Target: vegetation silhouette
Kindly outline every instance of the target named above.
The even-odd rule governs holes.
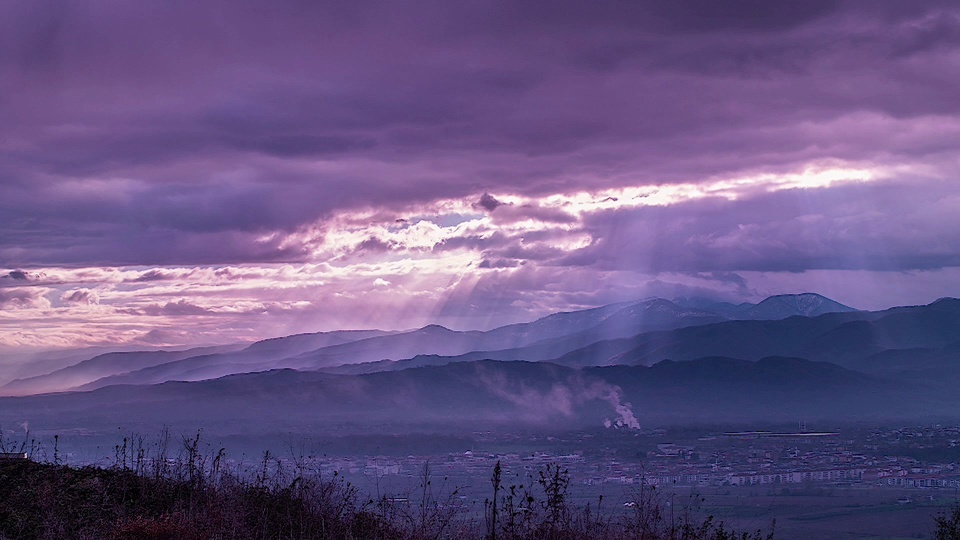
[[[205,450],[200,435],[182,438],[176,446],[166,430],[150,445],[140,436],[125,437],[116,447],[112,465],[72,467],[63,463],[56,447],[51,458],[41,445],[20,444],[26,458],[0,460],[0,539],[103,539],[114,540],[273,539],[440,540],[444,539],[535,540],[602,540],[625,539],[650,540],[772,540],[773,532],[733,532],[709,516],[698,519],[694,500],[675,512],[669,511],[654,487],[642,486],[630,503],[633,513],[615,515],[604,510],[602,499],[578,508],[570,503],[570,472],[552,464],[532,475],[525,485],[502,486],[499,461],[492,471],[493,498],[485,504],[486,520],[477,520],[446,481],[436,488],[428,463],[421,471],[415,497],[396,497],[379,493],[369,498],[336,473],[324,479],[303,455],[283,460],[266,452],[254,467],[242,467],[227,459],[224,449]]]
[[[934,540],[960,540],[960,504],[956,504],[949,511],[941,513],[935,517],[936,529],[934,536]]]

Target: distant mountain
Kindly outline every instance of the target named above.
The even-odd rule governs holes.
[[[178,351],[153,350],[121,352],[102,354],[46,374],[12,381],[0,388],[0,394],[15,395],[68,390],[75,388],[88,388],[98,380],[122,382],[133,380],[140,383],[154,383],[169,380],[168,375],[180,376],[203,367],[208,369],[204,372],[195,374],[198,379],[213,378],[229,374],[247,371],[261,371],[259,363],[270,362],[316,348],[345,343],[349,341],[388,334],[377,330],[341,331],[294,335],[264,340],[249,344],[197,348]],[[143,377],[127,377],[131,372],[144,373]]]
[[[317,369],[365,362],[386,365],[382,360],[401,360],[407,367],[420,364],[403,359],[419,358],[422,365],[430,365],[437,362],[424,362],[425,357],[434,356],[445,357],[439,363],[485,359],[535,361],[550,360],[577,348],[605,339],[634,335],[639,332],[704,324],[724,320],[712,313],[682,308],[664,299],[651,299],[642,301],[617,304],[596,309],[550,315],[531,323],[509,325],[485,332],[433,333],[428,337],[435,342],[424,342],[420,334],[431,326],[411,334],[414,338],[412,345],[395,346],[392,341],[384,348],[385,341],[352,344],[349,348],[325,349],[287,361],[281,366],[302,369]],[[379,352],[380,359],[366,353],[386,349],[390,352]],[[361,352],[355,351],[362,345],[374,345]],[[312,359],[311,363],[296,363],[305,358]]]
[[[548,340],[573,336],[588,336],[591,342],[606,338],[634,335],[639,332],[666,329],[717,322],[725,318],[715,313],[699,309],[682,307],[670,301],[659,298],[619,303],[592,309],[552,314],[532,322],[502,326],[485,333],[495,339],[500,350],[527,345]]]
[[[456,332],[436,325],[400,333],[354,332],[302,335],[259,342],[239,350],[191,356],[87,383],[95,390],[0,399],[1,422],[14,424],[28,420],[32,429],[65,433],[81,428],[106,436],[120,429],[147,432],[161,425],[233,437],[272,433],[365,432],[471,432],[506,425],[559,429],[599,425],[606,419],[627,425],[737,422],[900,420],[960,418],[960,299],[943,299],[925,306],[905,306],[877,312],[844,311],[828,303],[792,297],[741,311],[773,317],[800,310],[813,315],[822,309],[835,310],[815,316],[797,315],[771,320],[717,320],[716,312],[655,299],[554,316],[489,332]],[[122,356],[104,356],[72,367],[85,373],[123,365]],[[331,372],[280,369],[222,376],[223,372],[292,364]],[[640,329],[688,324],[692,321],[704,322],[594,341],[595,337],[618,336]],[[469,349],[506,343],[522,346],[489,350]],[[200,382],[161,382],[173,377],[196,377]],[[139,362],[168,360],[158,353]],[[69,369],[50,374],[61,378],[71,376]],[[426,350],[435,354],[403,355]]]
[[[891,379],[923,382],[930,385],[946,387],[953,391],[960,386],[960,339],[958,341],[939,348],[921,348],[887,349],[858,360],[852,364],[852,368]]]
[[[774,296],[758,304],[718,304],[695,307],[657,298],[613,304],[598,308],[552,314],[529,323],[512,324],[487,331],[454,331],[434,324],[408,332],[347,331],[297,335],[260,341],[240,351],[198,351],[193,355],[142,354],[118,367],[96,371],[85,365],[11,384],[5,391],[13,393],[75,389],[87,390],[115,384],[152,384],[171,380],[196,381],[234,374],[284,368],[307,370],[321,369],[351,373],[484,359],[538,361],[559,359],[565,366],[597,365],[596,356],[571,356],[567,354],[605,340],[631,337],[641,333],[706,325],[732,319],[768,319],[833,311],[846,313],[850,308],[815,294]]]
[[[171,380],[192,381],[214,378],[230,374],[286,368],[303,370],[324,369],[344,366],[336,371],[355,372],[347,366],[365,364],[359,371],[375,371],[376,366],[390,367],[390,361],[404,361],[403,367],[435,363],[404,360],[418,357],[437,356],[453,358],[438,363],[491,358],[507,360],[548,360],[602,339],[634,335],[638,332],[714,322],[725,320],[712,313],[683,308],[661,298],[642,301],[614,304],[600,308],[553,314],[529,323],[513,324],[487,331],[454,331],[438,325],[431,325],[412,331],[376,335],[309,349],[303,340],[295,341],[303,345],[302,351],[258,356],[273,340],[258,343],[239,353],[191,357],[126,373],[109,376],[77,387],[86,390],[114,384],[152,384]],[[286,344],[297,336],[277,339]]]
[[[696,298],[681,298],[673,300],[676,304],[682,307],[692,308],[715,313],[728,319],[741,320],[776,320],[796,316],[814,317],[828,313],[839,313],[854,312],[858,310],[815,293],[802,293],[771,296],[757,304],[746,303],[736,304],[725,302],[717,302]]]
[[[774,320],[797,316],[814,317],[828,313],[845,313],[858,311],[818,294],[809,293],[789,295],[781,295],[770,297],[745,310],[742,318],[746,319],[767,320]]]
[[[756,361],[767,356],[791,356],[831,362],[846,366],[861,366],[865,358],[891,349],[940,348],[955,342],[960,334],[960,300],[944,299],[925,306],[900,307],[878,312],[851,312],[829,313],[815,317],[793,317],[777,320],[729,321],[668,331],[644,333],[630,338],[601,341],[559,357],[556,362],[566,365],[652,364],[667,359],[679,361],[717,355]]]
[[[658,298],[634,302],[615,304],[594,310],[555,314],[526,325],[513,325],[490,331],[499,332],[505,329],[538,327],[543,335],[558,336],[541,340],[529,345],[507,349],[479,350],[452,356],[421,354],[409,359],[393,362],[384,360],[317,368],[331,373],[368,373],[381,370],[395,370],[418,366],[439,365],[455,362],[489,359],[495,360],[552,361],[573,367],[604,365],[609,362],[597,362],[598,358],[611,358],[622,349],[615,345],[608,352],[596,354],[597,350],[607,351],[606,340],[631,337],[643,332],[699,326],[725,321],[731,318],[768,320],[808,314],[856,312],[853,309],[816,294],[773,296],[759,304],[721,304],[695,299],[681,299],[681,304]],[[596,349],[587,354],[567,354],[595,344]],[[547,323],[560,322],[555,328],[565,329],[566,333],[558,332]]]
[[[243,348],[245,344],[196,348],[179,351],[145,351],[111,352],[98,355],[69,366],[58,369],[46,374],[12,380],[0,388],[0,395],[22,395],[63,390],[79,386],[106,376],[148,366],[152,366],[198,355],[230,352]]]
[[[4,384],[13,380],[27,378],[46,374],[78,363],[106,353],[154,350],[160,350],[128,345],[89,347],[71,349],[58,349],[28,353],[2,354],[0,358],[0,384]],[[181,347],[164,350],[184,350],[191,347]]]
[[[244,350],[244,354],[250,356],[261,355],[278,358],[290,356],[317,349],[384,335],[389,335],[393,333],[377,330],[340,330],[338,331],[298,334],[261,340],[250,345]]]
[[[263,346],[231,354],[193,357],[101,379],[80,387],[85,390],[116,384],[153,384],[172,380],[191,381],[210,379],[233,374],[281,369],[293,369],[310,370],[328,366],[350,363],[370,362],[393,358],[400,359],[416,355],[422,351],[434,354],[459,354],[497,341],[479,331],[457,332],[438,325],[430,325],[414,331],[390,333],[379,332],[366,336],[356,333],[350,335],[357,339],[345,339],[340,342],[331,342],[319,347],[302,347],[298,350],[284,349],[280,351],[272,350],[266,355]]]

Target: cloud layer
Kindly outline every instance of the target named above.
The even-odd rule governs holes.
[[[484,325],[646,294],[709,294],[748,300],[769,293],[837,289],[854,305],[874,307],[959,294],[950,280],[960,266],[960,161],[960,11],[953,2],[817,1],[791,3],[744,0],[553,2],[549,6],[518,2],[206,2],[158,3],[43,1],[0,5],[0,295],[0,321],[8,346],[136,340],[159,328],[175,331],[187,321],[198,323],[195,342],[346,326],[397,326],[440,319],[459,326]]]

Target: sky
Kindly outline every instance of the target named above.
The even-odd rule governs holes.
[[[0,347],[13,350],[109,344],[164,346],[223,342],[342,328],[408,329],[430,323],[482,329],[568,310],[639,298],[697,296],[741,302],[812,290],[862,310],[923,303],[960,294],[960,9],[957,2],[704,0],[494,1],[125,1],[17,0],[0,3]]]

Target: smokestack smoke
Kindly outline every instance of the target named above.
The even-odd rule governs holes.
[[[604,425],[623,427],[640,430],[641,426],[634,414],[630,403],[623,401],[623,392],[621,388],[599,380],[587,381],[579,376],[572,377],[564,382],[558,382],[545,392],[511,381],[503,373],[483,373],[480,378],[490,392],[518,406],[524,411],[538,418],[546,419],[555,415],[570,417],[574,416],[577,407],[589,401],[599,400],[608,403],[617,415],[613,421],[605,421]]]
[[[614,425],[631,429],[642,429],[633,412],[631,403],[622,401],[622,389],[616,386],[603,382],[598,382],[593,385],[599,393],[599,398],[609,403],[616,413],[617,417],[615,421],[611,422],[608,420],[604,422],[605,427],[610,427]]]

